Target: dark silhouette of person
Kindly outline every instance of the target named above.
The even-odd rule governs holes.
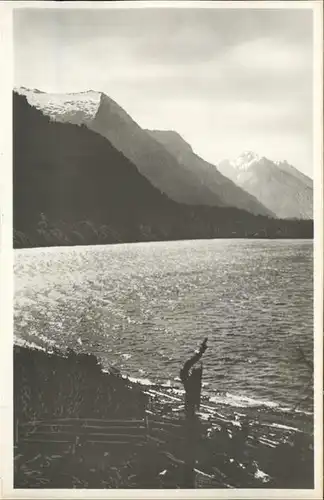
[[[200,347],[199,351],[196,351],[194,355],[187,361],[185,363],[180,371],[180,379],[184,386],[185,392],[185,410],[188,416],[194,416],[195,409],[199,410],[200,402],[201,389],[202,369],[202,364],[196,367],[193,366],[201,359],[203,354],[207,348],[207,338],[205,338]]]

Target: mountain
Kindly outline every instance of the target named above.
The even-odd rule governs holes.
[[[13,107],[14,131],[13,135],[14,149],[13,184],[14,202],[13,213],[17,244],[30,246],[49,245],[57,242],[61,244],[74,244],[125,241],[136,241],[143,238],[144,226],[152,218],[156,220],[160,217],[156,237],[163,237],[164,219],[172,217],[175,204],[151,185],[146,178],[140,175],[136,167],[105,139],[83,126],[54,122],[27,103],[24,97],[14,94]]]
[[[282,218],[313,219],[313,181],[285,161],[281,162],[275,162],[263,157],[261,157],[252,152],[245,152],[234,161],[226,160],[220,162],[217,166],[218,170],[247,192],[254,196],[266,207],[274,213],[277,217]]]
[[[85,126],[54,121],[29,104],[24,96],[13,94],[13,223],[15,248],[43,246],[102,244],[128,242],[225,237],[311,238],[313,229],[312,221],[286,221],[253,215],[248,212],[234,208],[220,207],[190,206],[173,201],[153,186],[138,170],[135,165],[113,146],[109,141]]]
[[[163,132],[143,130],[119,105],[104,93],[92,91],[70,94],[49,94],[37,91],[20,88],[19,92],[27,97],[28,102],[56,121],[83,124],[108,139],[112,145],[134,163],[139,171],[143,175],[156,187],[174,201],[191,205],[224,206],[231,206],[247,210],[252,213],[273,216],[271,211],[263,207],[261,203],[218,172],[215,166],[209,164],[194,154],[190,146],[182,139],[177,141],[181,146],[181,152],[174,146],[176,134],[169,132]]]
[[[191,146],[176,132],[172,131],[166,131],[155,130],[147,132],[159,142],[174,156],[187,172],[195,174],[218,196],[222,203],[231,206],[235,206],[255,214],[274,216],[272,212],[264,207],[255,197],[246,192],[217,170],[215,166],[209,163],[194,153]]]
[[[93,119],[98,109],[100,103],[101,93],[91,90],[83,92],[63,94],[64,93],[48,93],[35,89],[29,89],[25,87],[20,87],[14,90],[17,94],[25,96],[29,104],[35,107],[54,120],[62,122],[67,122],[79,125],[88,123]]]
[[[17,91],[26,96],[28,102],[56,121],[77,124],[84,124],[89,128],[106,138],[116,149],[124,154],[152,184],[175,201],[192,205],[225,206],[222,202],[208,187],[198,180],[196,175],[188,174],[183,167],[160,143],[156,141],[146,132],[114,101],[106,95],[100,92],[90,91],[72,94],[54,94],[36,93],[32,90],[22,88]]]

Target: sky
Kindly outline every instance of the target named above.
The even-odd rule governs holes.
[[[312,84],[313,49],[312,10],[296,9],[228,9],[151,8],[90,10],[54,9],[16,9],[14,13],[14,85],[40,89],[46,92],[76,92],[90,89],[104,92],[116,101],[144,128],[174,130],[190,143],[196,153],[213,164],[225,158],[235,158],[244,151],[250,150],[274,160],[286,160],[307,175],[313,177]]]

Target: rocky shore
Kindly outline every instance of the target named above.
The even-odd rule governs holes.
[[[154,385],[143,385],[126,378],[114,371],[105,374],[94,355],[43,351],[25,346],[14,345],[14,483],[16,488],[182,488],[186,445],[185,422],[182,391],[178,388]],[[196,467],[196,488],[313,488],[313,422],[312,415],[263,407],[245,408],[213,403],[204,395],[196,423],[197,439],[195,443]]]

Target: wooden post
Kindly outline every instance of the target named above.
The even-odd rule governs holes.
[[[202,374],[203,368],[201,363],[200,366],[194,366],[200,359],[207,348],[207,338],[205,338],[199,349],[184,365],[180,372],[180,377],[185,389],[185,412],[186,420],[185,424],[186,428],[185,465],[183,487],[189,489],[195,488],[195,475],[196,449],[199,436],[198,426],[199,422],[195,412],[200,406],[200,402],[202,378]]]

